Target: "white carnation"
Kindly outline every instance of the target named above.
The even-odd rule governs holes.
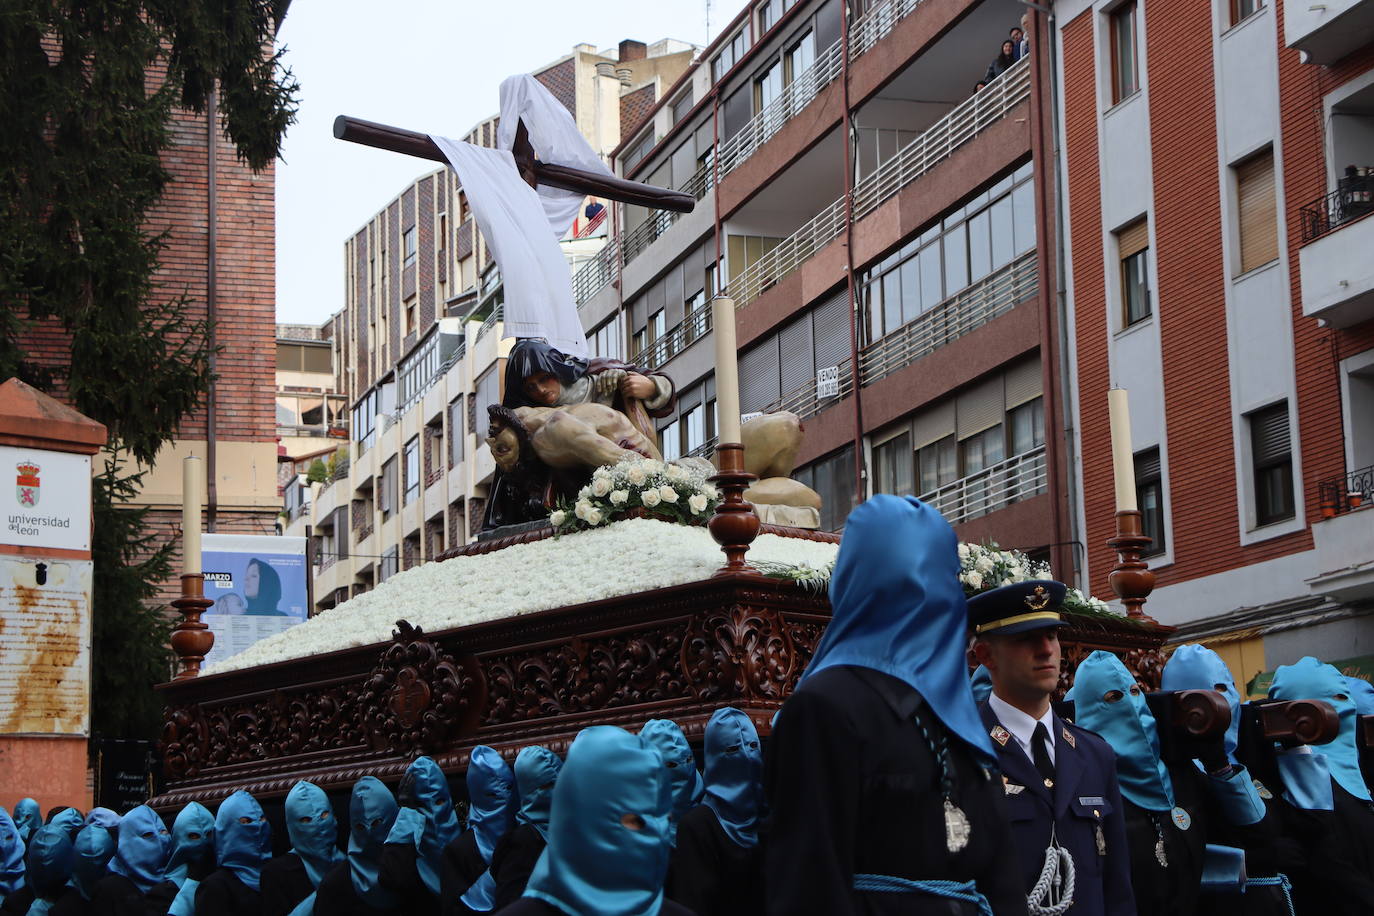
[[[609,495],[610,502],[614,505],[619,506],[625,505],[628,501],[629,494],[627,490],[612,490]]]
[[[678,500],[678,494],[672,486],[666,485],[659,487],[658,492],[662,501],[669,504],[675,504]]]
[[[646,507],[652,508],[658,505],[661,501],[660,492],[656,489],[649,489],[642,492],[640,496],[642,504]]]
[[[695,514],[702,514],[706,510],[708,503],[708,498],[700,492],[689,497],[688,501],[688,505],[691,511]]]
[[[550,515],[549,520],[552,526],[556,528],[561,527],[566,523],[567,517],[567,513],[562,510],[554,510]]]

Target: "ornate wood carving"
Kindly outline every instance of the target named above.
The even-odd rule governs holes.
[[[442,749],[448,740],[471,730],[482,708],[485,691],[477,666],[458,662],[424,634],[423,630],[401,619],[393,633],[393,643],[385,649],[361,689],[359,699],[362,721],[370,747],[410,758]]]
[[[693,694],[699,701],[722,702],[743,698],[781,702],[797,665],[796,651],[781,614],[770,608],[733,603],[698,616],[692,621],[682,648],[682,665],[691,682]]]

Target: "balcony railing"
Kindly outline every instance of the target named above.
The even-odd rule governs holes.
[[[1301,208],[1300,213],[1303,244],[1311,242],[1349,222],[1374,212],[1374,175],[1359,175],[1340,178],[1338,189]]]
[[[871,213],[883,202],[920,177],[976,136],[1003,118],[1029,95],[1028,59],[1024,57],[981,91],[958,105],[854,187],[854,216],[856,220]],[[844,227],[845,201],[843,196],[796,230],[772,250],[739,273],[729,284],[728,291],[740,308],[793,271],[842,232]]]
[[[805,420],[815,415],[825,408],[847,397],[853,390],[853,382],[850,359],[846,358],[838,364],[839,384],[839,392],[836,396],[818,397],[816,381],[814,376],[805,383],[763,408],[762,413],[770,413],[785,411],[796,414],[800,419]]]
[[[498,305],[493,310],[491,314],[483,323],[479,329],[475,339],[479,341],[490,331],[495,327],[497,323],[502,321],[504,317],[504,310],[502,305]]]
[[[921,500],[935,507],[952,525],[982,516],[1046,492],[1047,474],[1044,445],[1043,445],[919,496]]]
[[[709,303],[690,313],[678,324],[658,338],[635,357],[635,363],[645,370],[655,370],[663,365],[695,341],[711,330],[711,308]]]
[[[947,299],[900,328],[863,348],[860,354],[860,371],[862,383],[865,387],[908,365],[1011,310],[1015,305],[1035,295],[1038,283],[1038,265],[1035,251],[1031,250],[972,286]]]
[[[850,29],[851,57],[857,57],[869,50],[882,38],[888,34],[897,23],[916,8],[921,0],[892,0],[871,9],[852,24]]]
[[[624,260],[626,264],[631,262],[684,215],[680,212],[664,210],[654,210],[645,221],[625,235],[623,240]],[[711,188],[713,178],[711,164],[708,162],[703,165],[681,185],[676,189],[691,194],[698,201],[702,200]]]
[[[1339,477],[1320,482],[1318,486],[1319,507],[1323,517],[1329,517],[1363,507],[1374,505],[1374,465],[1352,471]]]
[[[572,281],[574,300],[580,306],[590,299],[614,277],[618,243],[615,238],[609,238],[606,243],[596,255],[582,266],[573,277]]]

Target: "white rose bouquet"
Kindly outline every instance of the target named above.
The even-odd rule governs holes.
[[[558,505],[550,515],[550,523],[559,534],[599,526],[625,517],[638,508],[656,518],[688,525],[702,524],[713,515],[720,498],[717,489],[707,481],[705,468],[689,465],[668,464],[654,459],[639,458],[596,469],[589,484],[579,491],[574,501]]]

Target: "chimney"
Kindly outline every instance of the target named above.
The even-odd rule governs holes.
[[[628,87],[632,85],[633,77],[633,72],[632,68],[616,68],[616,74],[623,86]]]
[[[598,77],[616,78],[614,63],[609,61],[601,61],[596,63],[596,72]]]
[[[640,41],[628,39],[619,42],[618,62],[626,62],[647,59],[647,45]]]

